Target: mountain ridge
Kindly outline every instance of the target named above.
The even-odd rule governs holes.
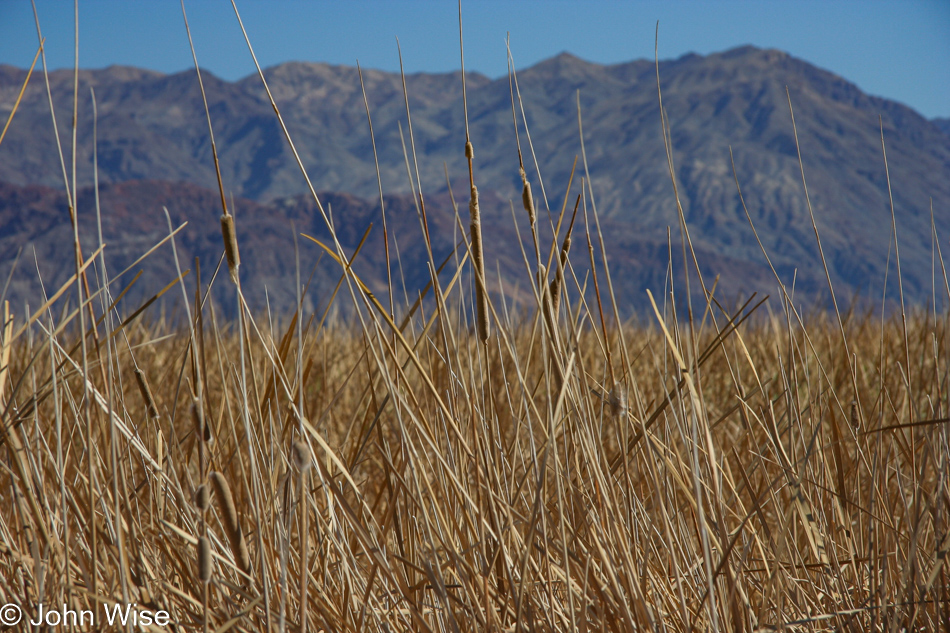
[[[844,295],[883,284],[891,235],[890,203],[880,138],[883,126],[902,256],[906,295],[922,303],[932,295],[930,202],[933,198],[937,237],[950,235],[950,221],[943,210],[950,206],[950,138],[937,121],[930,121],[900,103],[868,95],[846,79],[777,50],[746,46],[705,56],[690,54],[659,63],[660,86],[669,120],[677,187],[695,248],[738,275],[721,286],[734,291],[742,287],[741,262],[759,267],[765,262],[738,197],[730,155],[751,217],[785,284],[795,279],[804,300],[825,288],[798,159],[800,148],[810,200],[834,282]],[[665,250],[667,227],[678,227],[677,213],[662,138],[654,62],[643,59],[603,66],[565,52],[517,73],[519,133],[526,170],[541,209],[559,210],[574,158],[581,154],[577,123],[579,102],[593,194],[599,216],[615,233],[610,241],[656,254]],[[145,180],[190,183],[209,190],[216,186],[204,112],[193,70],[169,75],[125,67],[80,72],[81,95],[94,85],[99,106],[98,160],[103,184]],[[292,61],[264,71],[315,188],[354,195],[368,205],[379,193],[362,92],[355,67]],[[445,168],[454,189],[467,188],[460,72],[406,75],[413,126],[410,138],[400,75],[367,69],[362,72],[372,117],[384,192],[399,197],[410,193],[399,125],[411,156],[413,138],[425,197],[447,195]],[[226,190],[270,210],[306,193],[306,186],[256,75],[230,83],[203,71]],[[467,73],[470,126],[475,152],[475,177],[483,197],[483,213],[507,227],[511,222],[507,200],[519,201],[521,191],[508,79]],[[39,185],[63,187],[44,87],[33,78],[0,153],[0,180],[15,186]],[[60,133],[66,142],[72,98],[72,71],[50,74]],[[79,122],[80,187],[91,184],[92,124],[89,106],[81,106]],[[630,274],[630,292],[657,278],[640,253],[612,253],[619,266],[641,262]],[[25,75],[0,65],[0,104],[11,104]],[[520,106],[524,108],[533,147],[529,146]],[[579,194],[580,164],[570,196]],[[789,97],[794,109],[798,143],[791,123]],[[488,247],[487,258],[508,257]],[[642,305],[642,297],[626,297],[630,305]],[[665,271],[665,257],[655,265]]]
[[[169,234],[163,210],[167,208],[174,227],[182,227],[175,239],[181,269],[194,271],[194,258],[200,258],[202,271],[213,271],[223,259],[218,192],[185,182],[135,180],[101,186],[99,193],[106,264],[112,277],[129,266]],[[243,291],[251,309],[292,308],[296,301],[291,280],[295,277],[292,226],[300,233],[301,275],[317,270],[304,303],[307,310],[322,309],[342,271],[304,234],[331,245],[332,240],[311,196],[301,195],[264,204],[248,199],[231,199],[242,262],[240,270]],[[7,299],[36,301],[44,288],[57,287],[73,274],[72,231],[65,192],[41,185],[18,186],[0,182],[0,252],[16,254],[21,247],[28,247],[27,260],[0,262],[0,275],[11,280]],[[323,206],[335,218],[337,239],[353,262],[354,270],[380,300],[388,294],[380,204],[345,193],[317,192]],[[493,263],[488,285],[494,294],[504,294],[512,309],[534,301],[522,279],[525,273],[522,252],[533,249],[526,214],[516,214],[517,229],[499,210],[502,202],[490,191],[479,198],[488,208],[482,220],[491,224],[491,241],[485,252]],[[411,195],[385,195],[397,306],[411,300],[430,280],[421,222]],[[612,270],[640,269],[640,275],[620,276],[613,282],[624,311],[636,306],[630,298],[645,297],[645,289],[665,286],[667,268],[650,266],[652,260],[665,260],[671,255],[666,244],[621,231],[614,220],[600,221]],[[171,247],[167,244],[113,283],[113,294],[141,273],[125,300],[134,308],[177,277]],[[429,237],[437,264],[452,254],[468,218],[456,218],[448,191],[426,198]],[[755,265],[698,247],[697,252],[703,262],[724,271],[743,271],[744,287],[727,281],[722,285],[729,300],[770,286],[770,274],[764,264]],[[78,190],[81,245],[86,256],[98,248],[93,187]],[[211,296],[226,313],[232,313],[234,294],[225,275],[217,280]],[[583,284],[588,262],[583,251],[575,251],[577,282]],[[682,266],[672,250],[674,280],[682,283]],[[539,223],[540,244],[551,244],[551,232]],[[202,272],[205,284],[212,272]],[[36,252],[36,265],[29,261]],[[580,292],[576,285],[567,292]]]

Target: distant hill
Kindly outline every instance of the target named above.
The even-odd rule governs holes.
[[[663,103],[669,115],[679,191],[694,245],[706,275],[721,274],[720,290],[727,295],[758,290],[775,293],[775,285],[739,203],[728,152],[731,146],[742,191],[760,235],[785,283],[796,279],[797,297],[810,302],[826,287],[805,202],[785,87],[794,106],[808,188],[835,288],[846,298],[858,293],[879,301],[891,238],[890,212],[878,120],[883,123],[901,249],[904,289],[910,299],[924,303],[931,295],[931,199],[942,245],[950,234],[950,140],[944,120],[929,121],[900,103],[869,96],[844,79],[781,52],[745,47],[707,56],[689,55],[659,64]],[[598,210],[606,227],[611,266],[625,307],[643,306],[643,288],[662,289],[668,258],[667,226],[678,241],[676,210],[660,129],[655,65],[649,60],[602,67],[564,53],[518,73],[518,82],[550,209],[559,211],[574,156],[580,153],[576,103],[579,90],[590,172]],[[161,203],[190,219],[196,253],[217,249],[215,180],[201,98],[193,71],[169,76],[138,69],[114,67],[80,72],[80,185],[91,185],[92,122],[87,89],[94,86],[98,102],[100,179],[129,219],[113,225],[121,235],[161,228]],[[225,185],[239,199],[237,213],[272,221],[275,232],[256,236],[256,280],[267,280],[274,296],[293,296],[286,269],[290,219],[315,228],[312,204],[300,197],[306,188],[256,75],[230,84],[204,73]],[[339,225],[356,234],[379,212],[373,155],[356,68],[290,62],[264,71],[316,188],[340,193],[334,207]],[[45,214],[26,215],[31,204],[10,201],[25,194],[51,196],[63,186],[43,81],[35,75],[0,151],[0,203],[1,275],[18,245],[45,238],[68,224],[64,208],[49,218],[51,230],[30,236]],[[520,186],[508,80],[469,74],[467,82],[476,174],[493,237],[485,246],[488,261],[501,260],[502,277],[524,278],[508,203],[512,199],[520,222]],[[430,221],[444,227],[446,246],[455,227],[446,193],[444,164],[458,192],[467,183],[460,73],[406,76],[423,189],[431,200]],[[385,193],[393,196],[392,221],[418,232],[397,123],[408,137],[400,76],[364,69]],[[54,72],[50,78],[61,138],[68,147],[72,72]],[[23,70],[0,65],[0,118],[5,118],[25,75]],[[523,127],[519,136],[537,199],[544,199]],[[420,243],[407,235],[405,255],[413,258]],[[90,214],[89,198],[80,198],[80,214]],[[54,268],[58,249],[41,256]],[[199,212],[195,197],[209,196]],[[571,197],[579,193],[579,169]]]
[[[203,283],[207,284],[223,254],[218,193],[189,183],[145,180],[103,185],[99,190],[109,274],[115,276],[169,234],[163,207],[167,208],[176,228],[185,221],[189,224],[175,237],[182,270],[190,269],[194,280],[194,257],[200,257]],[[0,250],[6,260],[0,269],[5,281],[12,260],[21,246],[25,248],[11,281],[9,294],[21,300],[30,299],[35,307],[42,303],[33,252],[48,293],[75,273],[72,245],[73,241],[65,192],[43,186],[19,187],[0,183]],[[233,201],[241,255],[242,284],[253,308],[264,310],[269,299],[274,308],[285,308],[294,304],[295,263],[291,222],[302,233],[313,235],[328,243],[328,232],[313,205],[291,199],[268,205],[238,198]],[[167,244],[115,283],[114,296],[139,272],[143,273],[128,296],[133,308],[177,277],[171,246]],[[346,217],[349,223],[338,232],[350,256],[372,219],[375,204],[347,195],[323,194],[325,203]],[[381,227],[377,226],[356,262],[357,272],[378,292],[385,286],[385,264]],[[78,195],[83,252],[87,256],[98,247],[92,188],[84,188]],[[326,257],[305,301],[312,310],[329,296],[342,270]],[[219,310],[234,313],[235,295],[224,263],[213,293]],[[406,233],[405,221],[415,219],[411,196],[386,197],[398,225]],[[300,238],[301,272],[305,282],[322,252],[310,241]],[[423,253],[407,254],[405,265],[416,283]],[[169,295],[172,305],[180,303],[180,289]],[[448,245],[439,241],[440,251],[448,251]]]
[[[181,267],[194,272],[194,258],[200,258],[203,281],[206,285],[223,253],[219,220],[220,206],[218,193],[189,183],[142,180],[100,186],[100,204],[109,273],[113,278],[169,233],[163,207],[168,209],[174,226],[189,223],[175,238]],[[15,305],[28,299],[34,308],[43,302],[38,274],[49,294],[75,272],[66,193],[40,185],[18,186],[0,183],[0,252],[5,254],[0,273],[5,282],[18,250],[24,248],[7,290]],[[233,201],[241,258],[242,287],[252,309],[285,308],[294,305],[295,260],[292,227],[332,246],[329,233],[311,197],[302,195],[264,203],[238,198]],[[371,223],[372,229],[354,262],[354,269],[385,305],[388,298],[380,203],[347,194],[320,192],[321,201],[333,214],[338,240],[351,258]],[[601,222],[618,295],[625,308],[633,307],[649,288],[663,292],[668,245],[649,240],[607,218]],[[385,197],[397,306],[412,302],[429,280],[421,223],[411,196],[400,194]],[[509,301],[531,302],[522,253],[507,204],[490,191],[479,198],[485,203],[486,251],[492,254],[489,283],[494,292],[504,292]],[[113,284],[114,296],[141,271],[124,304],[129,312],[177,277],[171,247],[168,243]],[[342,271],[316,244],[300,237],[301,275],[304,283],[313,275],[305,307],[323,311]],[[427,198],[428,229],[438,264],[450,256],[461,235],[448,191]],[[764,265],[756,265],[698,247],[698,258],[730,278],[743,280],[743,288],[767,288],[772,282]],[[84,254],[88,257],[98,246],[92,187],[79,191],[80,229]],[[232,315],[236,298],[224,264],[212,294],[218,310]],[[572,259],[580,285],[589,269],[586,241],[579,222]],[[525,250],[533,250],[527,219],[519,207],[517,219]],[[179,289],[165,296],[170,305],[180,304]],[[462,204],[462,224],[467,232],[467,204]],[[674,276],[681,282],[681,265],[674,268]],[[568,285],[574,298],[578,295],[577,285]]]

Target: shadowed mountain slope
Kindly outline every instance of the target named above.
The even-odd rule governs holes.
[[[891,220],[880,133],[883,123],[906,293],[913,300],[924,302],[932,295],[931,201],[941,243],[950,233],[950,137],[941,130],[942,121],[929,121],[899,103],[869,96],[844,79],[778,51],[745,47],[707,56],[690,55],[660,63],[659,74],[670,125],[677,184],[695,250],[706,275],[722,274],[722,291],[776,290],[738,198],[730,160],[730,146],[747,207],[781,278],[790,285],[794,275],[800,299],[812,300],[826,287],[802,184],[788,101],[792,101],[811,202],[835,288],[847,299],[857,293],[879,301],[891,240]],[[678,241],[677,215],[662,138],[654,63],[645,60],[603,67],[565,53],[519,72],[517,79],[534,148],[531,152],[523,126],[519,131],[528,174],[542,209],[544,198],[532,157],[536,155],[551,210],[559,211],[572,162],[580,152],[577,118],[578,94],[583,116],[584,137],[597,210],[606,226],[612,269],[626,292],[623,304],[643,305],[642,289],[662,283],[668,262],[667,226]],[[81,72],[81,96],[94,86],[99,104],[99,177],[104,184],[144,179],[187,182],[214,188],[215,180],[201,98],[193,72],[169,75],[115,67]],[[378,213],[376,170],[356,68],[290,62],[264,71],[316,188],[343,192]],[[256,75],[231,83],[204,74],[226,189],[262,205],[259,213],[282,218],[274,209],[299,209],[300,225],[316,221],[301,197],[306,188]],[[521,199],[508,78],[468,75],[470,121],[484,214],[497,219],[486,247],[487,259],[514,262],[501,268],[519,274],[520,253],[506,250],[515,240],[507,201]],[[444,164],[456,189],[466,186],[460,73],[406,76],[422,185],[427,194],[446,191]],[[0,151],[0,179],[15,185],[63,186],[43,81],[35,76]],[[410,142],[399,75],[364,69],[385,192],[398,198],[409,191],[399,127]],[[60,136],[67,143],[72,91],[70,71],[50,74]],[[91,184],[92,111],[86,99],[79,116],[80,185]],[[0,66],[0,116],[5,118],[26,71]],[[283,279],[287,264],[261,252],[261,278]],[[403,198],[409,227],[419,228],[411,198]],[[455,229],[451,214],[441,220],[435,208],[429,219]],[[180,187],[166,185],[170,211]],[[139,203],[153,213],[157,203],[146,199]],[[340,226],[351,225],[341,206]],[[572,197],[578,193],[579,167]],[[351,230],[363,231],[355,219]]]

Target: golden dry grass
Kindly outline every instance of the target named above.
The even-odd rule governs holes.
[[[798,622],[806,629],[868,630],[910,625],[933,631],[945,620],[947,471],[947,364],[936,352],[946,346],[947,323],[922,314],[910,319],[906,352],[900,320],[852,319],[845,328],[854,357],[852,379],[836,324],[820,318],[807,330],[776,316],[730,330],[726,315],[711,316],[696,334],[696,357],[687,332],[668,321],[677,352],[657,326],[608,330],[627,407],[610,400],[602,339],[584,311],[576,329],[561,320],[566,358],[551,357],[542,318],[515,325],[498,321],[490,345],[482,346],[460,315],[405,330],[412,356],[385,329],[336,324],[332,330],[306,330],[302,368],[293,343],[294,328],[251,335],[243,369],[237,335],[208,326],[194,356],[186,333],[164,338],[161,328],[130,328],[131,349],[101,356],[113,391],[89,381],[93,438],[84,432],[82,373],[58,340],[40,337],[14,346],[7,388],[23,380],[6,418],[1,592],[6,601],[95,607],[89,589],[110,600],[166,609],[184,629],[202,626],[204,574],[209,573],[209,620],[212,631],[236,616],[243,630],[298,630],[303,586],[312,630],[507,630],[760,629]],[[202,471],[199,434],[189,418],[190,386],[204,370],[203,408],[213,432]],[[213,570],[203,569],[200,486],[209,474],[216,493],[206,520]],[[155,388],[159,417],[152,418],[134,380],[133,358]],[[95,542],[86,472],[94,472]],[[300,573],[301,542],[308,543],[308,575]],[[304,421],[297,413],[302,372]],[[554,375],[567,377],[555,392]]]
[[[223,243],[234,288],[236,318],[225,322],[200,278],[180,276],[182,319],[174,326],[110,302],[108,271],[77,251],[77,274],[61,290],[86,302],[58,318],[45,305],[25,324],[5,311],[0,346],[0,600],[32,610],[39,604],[98,610],[101,604],[126,603],[170,612],[170,630],[343,631],[947,630],[948,620],[948,410],[948,314],[916,311],[907,316],[800,314],[777,280],[781,296],[724,310],[696,266],[685,274],[694,287],[663,294],[637,325],[620,324],[585,161],[579,194],[568,188],[550,245],[539,238],[530,187],[519,157],[533,250],[524,254],[524,279],[534,299],[516,309],[485,289],[479,243],[475,178],[469,161],[473,235],[439,274],[429,248],[432,282],[413,306],[369,293],[337,242],[323,247],[339,264],[340,293],[332,300],[349,303],[347,320],[304,314],[254,318],[242,301],[233,215],[223,208]],[[584,229],[565,211],[576,194]],[[423,237],[428,236],[423,194],[416,190]],[[178,258],[173,237],[155,256]],[[690,242],[680,213],[684,256]]]

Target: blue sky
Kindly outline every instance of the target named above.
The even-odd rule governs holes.
[[[660,20],[660,58],[674,58],[691,51],[704,54],[746,44],[778,48],[847,78],[866,92],[906,103],[928,117],[950,117],[950,0],[720,0],[716,1],[520,0],[468,0],[463,3],[467,68],[495,77],[506,73],[504,37],[510,31],[514,60],[522,68],[565,50],[591,61],[609,63],[653,57],[655,22]],[[390,70],[398,69],[395,37],[399,36],[407,72],[440,72],[458,69],[457,6],[452,0],[238,0],[238,5],[259,59],[265,67],[289,60],[322,61]],[[173,73],[192,67],[178,0],[80,0],[80,66],[93,68],[123,63]],[[186,4],[200,64],[224,79],[235,79],[252,73],[253,67],[228,0],[187,0]],[[30,0],[0,0],[0,63],[28,67],[38,46]],[[73,65],[73,3],[68,0],[36,0],[51,69]]]

